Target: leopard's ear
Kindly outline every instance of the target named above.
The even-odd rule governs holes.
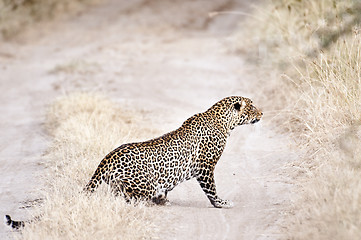
[[[238,102],[234,104],[234,109],[238,111],[239,111],[245,107],[246,106],[246,102],[245,101],[241,101],[241,102],[242,103]]]

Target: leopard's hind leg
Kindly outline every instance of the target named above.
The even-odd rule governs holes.
[[[120,196],[125,198],[129,198],[126,193],[125,190],[124,183],[123,185],[122,181],[118,180],[114,180],[109,183],[109,184],[111,188],[111,192],[116,196]]]

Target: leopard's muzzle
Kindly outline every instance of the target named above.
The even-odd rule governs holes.
[[[259,110],[257,108],[257,113],[255,117],[249,122],[252,124],[254,124],[260,121],[263,115],[263,113]]]

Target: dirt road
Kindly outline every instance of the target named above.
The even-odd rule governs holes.
[[[1,115],[0,162],[1,181],[0,186],[0,215],[6,213],[22,218],[27,218],[27,211],[19,207],[37,198],[37,190],[42,184],[36,176],[44,171],[38,162],[47,145],[48,139],[42,127],[46,105],[56,97],[68,92],[79,91],[101,92],[122,104],[126,104],[140,110],[162,134],[178,127],[191,115],[205,110],[221,98],[232,95],[250,96],[257,104],[257,79],[252,74],[242,56],[229,54],[227,38],[242,20],[241,15],[222,15],[209,19],[208,13],[214,11],[249,11],[248,1],[220,1],[149,1],[145,0],[129,1],[108,0],[108,2],[65,21],[39,24],[37,28],[24,33],[18,42],[0,44],[0,111]],[[163,224],[168,224],[170,229],[160,239],[277,239],[281,234],[277,224],[282,218],[284,208],[289,202],[290,185],[286,183],[287,175],[281,168],[298,156],[290,151],[286,137],[275,134],[268,124],[270,120],[265,109],[265,119],[257,126],[241,126],[232,133],[223,156],[217,166],[215,176],[220,197],[233,201],[235,206],[231,209],[216,209],[212,207],[195,180],[183,183],[169,194],[170,206],[163,207],[165,215]],[[1,225],[0,240],[9,238],[8,231]]]

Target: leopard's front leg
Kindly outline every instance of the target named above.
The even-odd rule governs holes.
[[[197,180],[208,198],[214,207],[219,208],[229,208],[233,207],[233,203],[231,201],[227,200],[223,200],[218,197],[216,193],[216,188],[214,179],[214,175],[213,171],[211,172],[207,171],[203,171],[202,174],[197,177]]]

